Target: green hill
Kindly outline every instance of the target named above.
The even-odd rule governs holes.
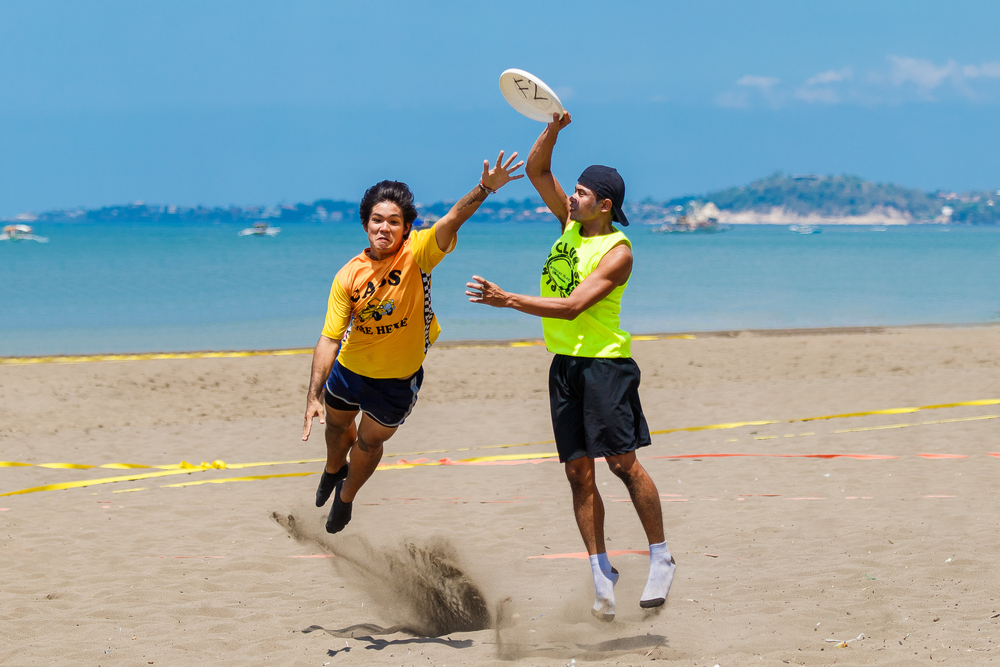
[[[724,212],[752,212],[765,214],[778,207],[790,214],[845,218],[893,209],[914,222],[944,221],[943,210],[950,213],[949,222],[963,224],[1000,224],[1000,191],[979,191],[960,194],[942,191],[930,192],[867,181],[855,176],[786,175],[779,172],[744,186],[663,201],[648,198],[642,201],[626,200],[625,209],[631,221],[653,223],[674,217],[690,203],[713,203]],[[92,222],[147,221],[152,223],[203,222],[234,222],[250,224],[261,219],[276,223],[293,223],[299,221],[339,222],[358,222],[358,203],[321,199],[314,202],[268,206],[195,207],[172,205],[152,205],[141,202],[93,209],[58,210],[35,214],[26,213],[12,220],[31,222]],[[490,197],[473,218],[478,221],[549,221],[553,218],[539,199],[503,200]],[[433,219],[446,213],[454,202],[442,201],[418,206],[421,216]]]
[[[1000,220],[1000,194],[992,191],[974,192],[959,194],[940,191],[931,193],[892,184],[873,183],[856,176],[822,176],[816,175],[794,176],[779,172],[743,187],[735,187],[695,196],[676,198],[665,203],[666,208],[685,206],[690,202],[713,202],[720,210],[734,212],[751,211],[764,213],[776,207],[782,207],[788,212],[803,215],[815,214],[832,217],[864,215],[875,210],[891,208],[910,216],[914,222],[929,222],[941,217],[944,206],[951,209],[951,222],[971,224],[997,224]]]

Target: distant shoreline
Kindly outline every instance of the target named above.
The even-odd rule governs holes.
[[[896,218],[870,216],[842,217],[801,216],[773,217],[761,214],[740,212],[721,216],[717,221],[722,224],[737,226],[781,226],[798,225],[821,226],[887,226],[902,227],[906,226],[921,227],[996,227],[995,223],[973,223],[943,222],[931,220],[900,220]],[[56,225],[79,226],[91,224],[104,225],[125,225],[144,224],[167,227],[179,225],[208,227],[220,224],[238,226],[250,224],[242,221],[200,220],[166,221],[132,220],[68,220],[60,219],[31,221],[32,225]],[[556,221],[550,214],[544,219],[537,217],[513,219],[478,218],[474,216],[469,220],[469,224],[523,224],[527,223],[548,224]],[[354,220],[324,221],[308,219],[280,222],[285,226],[294,226],[298,224],[313,224],[330,225],[347,224],[360,226],[360,221]],[[631,230],[643,226],[653,227],[664,224],[659,220],[643,220],[632,223]]]
[[[885,334],[901,330],[1000,327],[1000,322],[981,322],[977,323],[889,325],[769,329],[743,329],[641,334],[632,334],[633,341],[640,342],[655,340],[709,338],[734,338],[746,335],[757,337],[776,337]],[[0,365],[69,364],[108,361],[131,361],[252,357],[267,356],[289,356],[311,354],[313,347],[252,350],[200,350],[176,352],[130,352],[60,355],[0,356]],[[515,348],[543,346],[545,342],[536,338],[523,339],[438,341],[433,347],[445,349]]]
[[[878,225],[926,223],[1000,224],[1000,190],[983,190],[960,193],[942,190],[926,191],[889,184],[866,181],[857,176],[788,175],[778,172],[744,186],[661,201],[649,197],[625,201],[625,213],[633,223],[664,223],[706,205],[712,205],[719,213],[719,222],[734,224],[845,224]],[[332,222],[357,220],[359,208],[358,202],[326,198],[308,202],[270,205],[190,206],[171,204],[148,204],[143,201],[95,208],[78,207],[40,212],[25,212],[1,221],[17,223],[80,222],[89,221],[211,222],[224,221],[251,223],[262,221],[278,224],[300,221]],[[529,197],[521,200],[492,198],[482,203],[476,217],[501,222],[551,219],[551,214],[540,199]],[[420,218],[436,219],[446,214],[455,201],[443,200],[415,204]]]

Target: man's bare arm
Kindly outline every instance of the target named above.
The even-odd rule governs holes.
[[[525,169],[526,174],[546,205],[560,222],[562,229],[568,224],[569,216],[568,197],[552,173],[551,168],[551,157],[559,132],[571,122],[571,115],[566,111],[560,119],[553,113],[553,122],[549,123],[538,138],[530,151]]]
[[[456,203],[447,214],[434,225],[435,238],[439,248],[443,251],[447,251],[454,242],[458,231],[461,227],[475,212],[490,193],[496,191],[510,181],[523,178],[525,174],[510,175],[523,165],[522,161],[511,167],[511,163],[517,158],[518,152],[513,153],[507,161],[502,164],[504,151],[500,151],[495,166],[491,169],[488,161],[484,161],[481,183]]]
[[[302,440],[308,440],[311,431],[313,418],[318,416],[320,424],[325,424],[325,403],[323,395],[323,389],[339,350],[340,342],[321,335],[314,352],[312,362],[310,384],[308,392]]]
[[[610,294],[617,287],[626,283],[630,275],[633,258],[628,245],[622,244],[607,252],[593,272],[565,298],[538,297],[505,292],[497,285],[478,276],[473,276],[473,282],[467,282],[469,301],[501,308],[509,308],[532,315],[550,318],[572,320]]]

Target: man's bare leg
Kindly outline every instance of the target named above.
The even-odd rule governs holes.
[[[316,507],[322,507],[332,494],[337,483],[348,475],[347,456],[357,436],[355,421],[358,411],[342,411],[325,406],[326,418],[325,438],[327,450],[327,459],[324,471],[321,477],[316,496]]]
[[[565,471],[571,487],[576,521],[590,558],[595,586],[596,599],[592,611],[593,615],[602,620],[609,621],[613,620],[615,612],[614,587],[619,577],[617,571],[612,568],[606,552],[604,533],[604,505],[596,484],[594,460],[586,456],[565,463]]]
[[[356,419],[359,410],[343,411],[326,407],[326,423],[325,438],[327,449],[327,458],[325,470],[329,473],[337,473],[347,462],[347,456],[357,436]]]
[[[662,519],[662,513],[658,491],[651,478],[636,458],[635,452],[627,454],[607,457],[607,462],[612,472],[623,481],[628,490],[647,537],[650,547],[650,571],[646,586],[640,600],[640,606],[644,608],[663,606],[671,585],[676,565],[665,543]]]
[[[363,415],[357,431],[357,436],[350,449],[350,465],[346,478],[337,484],[333,503],[326,526],[327,532],[336,533],[343,529],[351,521],[352,503],[357,493],[375,471],[383,453],[383,444],[397,431],[396,427],[381,426],[367,415]]]
[[[572,490],[574,510],[577,524],[589,556],[606,551],[604,539],[604,505],[596,485],[594,461],[587,457],[581,457],[565,463],[565,471]]]
[[[344,483],[340,496],[344,502],[352,502],[356,494],[374,472],[383,455],[383,445],[396,431],[398,427],[385,427],[364,414],[361,419],[356,438],[350,450],[350,456],[351,468]]]
[[[664,541],[664,535],[661,506],[658,491],[654,483],[636,457],[634,451],[627,454],[607,457],[606,461],[610,469],[626,486],[650,544],[657,543]]]

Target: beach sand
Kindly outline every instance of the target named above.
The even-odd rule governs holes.
[[[679,567],[666,607],[649,614],[637,606],[647,573],[647,556],[630,552],[611,556],[620,576],[616,621],[604,625],[589,615],[593,592],[562,468],[553,458],[546,388],[549,355],[543,347],[434,347],[427,360],[425,384],[415,411],[387,446],[386,464],[357,496],[352,524],[336,537],[323,533],[324,512],[312,503],[321,463],[323,439],[299,440],[310,355],[0,366],[0,461],[33,464],[0,468],[0,493],[85,480],[160,474],[156,477],[0,496],[0,664],[9,665],[351,665],[567,664],[572,660],[628,665],[831,665],[987,664],[1000,657],[1000,578],[997,567],[1000,404],[980,404],[804,421],[834,415],[1000,398],[1000,327],[901,328],[848,332],[751,332],[636,341],[633,353],[643,372],[641,396],[651,431],[654,443],[639,454],[661,492],[668,543]],[[609,551],[643,551],[647,544],[623,486],[599,463],[599,482],[606,502]],[[198,468],[65,468],[40,464],[177,466],[183,460]],[[729,428],[673,430],[723,423]]]

